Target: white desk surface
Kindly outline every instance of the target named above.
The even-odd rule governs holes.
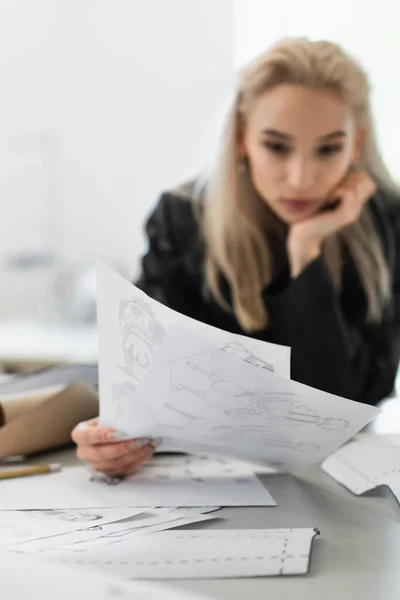
[[[300,477],[285,475],[267,475],[263,479],[277,502],[277,507],[236,508],[222,509],[219,514],[224,519],[199,525],[203,528],[318,527],[321,534],[314,540],[310,573],[303,576],[224,580],[206,580],[171,582],[175,587],[209,594],[210,598],[227,600],[400,600],[400,507],[389,492],[374,492],[365,497],[356,497],[332,480],[317,467],[313,467]],[[76,462],[73,449],[51,454],[51,460],[71,464]],[[49,462],[49,455],[44,455],[37,462]]]

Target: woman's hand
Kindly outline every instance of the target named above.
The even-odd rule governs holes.
[[[327,210],[295,224],[290,229],[287,242],[291,274],[294,279],[303,271],[305,267],[318,257],[321,253],[323,242],[330,236],[343,228],[356,222],[360,216],[365,204],[376,190],[376,185],[369,175],[360,171],[350,173],[340,186],[334,192],[331,205],[327,205]]]
[[[93,470],[103,472],[111,476],[122,477],[128,476],[140,469],[152,456],[155,450],[155,443],[150,442],[145,445],[141,442],[137,440],[117,441],[117,436],[115,430],[108,428],[101,428],[98,424],[98,419],[94,419],[80,423],[76,426],[72,432],[71,436],[77,447],[77,458],[88,462]]]

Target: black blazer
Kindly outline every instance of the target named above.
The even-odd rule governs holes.
[[[393,300],[379,325],[366,324],[366,299],[354,265],[349,255],[345,257],[343,268],[343,282],[340,294],[335,291],[323,259],[319,258],[312,263],[294,280],[290,278],[287,257],[280,272],[262,293],[270,319],[269,328],[250,334],[255,338],[291,347],[291,379],[338,395],[372,405],[392,393],[400,355],[400,199],[379,191],[369,202],[378,231],[381,236],[393,283]],[[163,194],[146,222],[148,248],[142,260],[142,271],[136,285],[150,296],[173,309],[191,317],[230,332],[246,335],[234,315],[222,309],[204,290],[203,245],[191,198],[167,192]]]

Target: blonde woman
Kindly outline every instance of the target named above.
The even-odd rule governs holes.
[[[292,347],[292,379],[364,403],[374,404],[391,393],[399,360],[400,314],[400,200],[377,149],[371,115],[369,82],[362,68],[337,45],[327,42],[313,42],[302,38],[281,41],[246,67],[239,75],[236,91],[217,145],[214,161],[199,179],[177,190],[164,193],[147,221],[148,248],[137,285],[154,298],[187,315],[223,329]],[[138,441],[113,442],[113,431],[100,428],[94,420],[73,431],[79,457],[92,463],[93,469],[119,475],[129,475],[149,459],[155,449],[151,444],[141,447]]]

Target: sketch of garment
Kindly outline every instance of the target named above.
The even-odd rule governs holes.
[[[166,404],[164,406],[186,420],[183,424],[175,425],[159,424],[164,431],[176,429],[177,434],[184,427],[187,434],[188,429],[192,428],[206,440],[221,442],[229,442],[233,445],[240,441],[250,442],[257,439],[257,443],[264,445],[277,447],[303,453],[317,452],[321,449],[318,444],[310,442],[293,442],[282,435],[273,431],[266,425],[250,425],[242,426],[220,425],[217,421],[192,414],[187,411],[181,410]]]
[[[120,306],[119,317],[121,331],[124,335],[122,346],[125,365],[119,365],[127,374],[137,380],[140,378],[135,374],[135,367],[142,369],[148,366],[156,350],[166,333],[165,330],[157,320],[149,303],[137,297],[133,297],[128,301],[122,302]]]
[[[197,365],[191,360],[186,360],[185,366],[200,375],[203,382],[202,389],[193,389],[179,382],[173,386],[174,391],[187,391],[205,401],[208,407],[220,408],[227,416],[242,417],[259,417],[282,424],[295,426],[306,425],[314,425],[329,430],[338,430],[348,428],[348,421],[336,418],[324,418],[305,404],[298,400],[298,394],[287,392],[281,392],[258,390],[252,391],[246,390],[232,381],[236,375],[227,369],[220,375]],[[224,399],[232,400],[232,408],[224,406]],[[237,407],[237,398],[246,400],[241,406]]]
[[[112,387],[112,401],[113,411],[117,422],[120,418],[124,419],[129,419],[130,413],[131,413],[132,401],[133,396],[136,389],[135,385],[129,381],[126,381],[122,384],[118,383],[114,383]]]
[[[180,422],[175,425],[165,423],[157,423],[157,427],[164,432],[164,435],[172,434],[173,432],[178,433],[182,430],[183,426],[187,432],[187,428],[193,426],[197,431],[200,430],[208,431],[211,427],[218,425],[218,422],[209,418],[202,418],[201,416],[195,415],[181,409],[172,406],[168,403],[164,403],[163,407],[176,414],[174,415],[181,417]]]
[[[226,399],[233,398],[234,396],[244,392],[245,389],[233,382],[234,374],[228,369],[224,369],[220,375],[195,364],[192,360],[180,360],[171,365],[171,387],[174,392],[189,392],[194,396],[200,398],[210,407],[221,409],[221,400]],[[181,374],[175,375],[175,367],[181,368],[183,366],[189,369],[199,375],[197,380],[202,387],[200,388],[190,387],[177,380]],[[201,404],[198,408],[201,409]]]
[[[262,359],[256,356],[241,343],[240,341],[236,340],[236,341],[225,343],[221,350],[233,356],[236,356],[243,359],[246,362],[267,370],[274,372],[274,366],[270,363],[268,363]]]
[[[318,444],[311,442],[294,442],[283,436],[273,431],[268,426],[252,426],[248,425],[241,427],[234,428],[230,426],[221,425],[212,429],[205,437],[213,440],[220,441],[231,442],[233,445],[239,441],[251,441],[256,439],[258,443],[267,446],[303,453],[312,453],[317,452],[321,449]]]
[[[325,429],[330,430],[343,429],[348,427],[348,421],[336,418],[325,418],[320,416],[312,409],[297,400],[297,395],[290,393],[269,392],[261,391],[246,392],[236,395],[236,398],[245,398],[249,400],[245,405],[235,409],[225,411],[226,415],[239,417],[254,415],[289,425],[291,424],[296,426],[309,424],[316,425]]]

